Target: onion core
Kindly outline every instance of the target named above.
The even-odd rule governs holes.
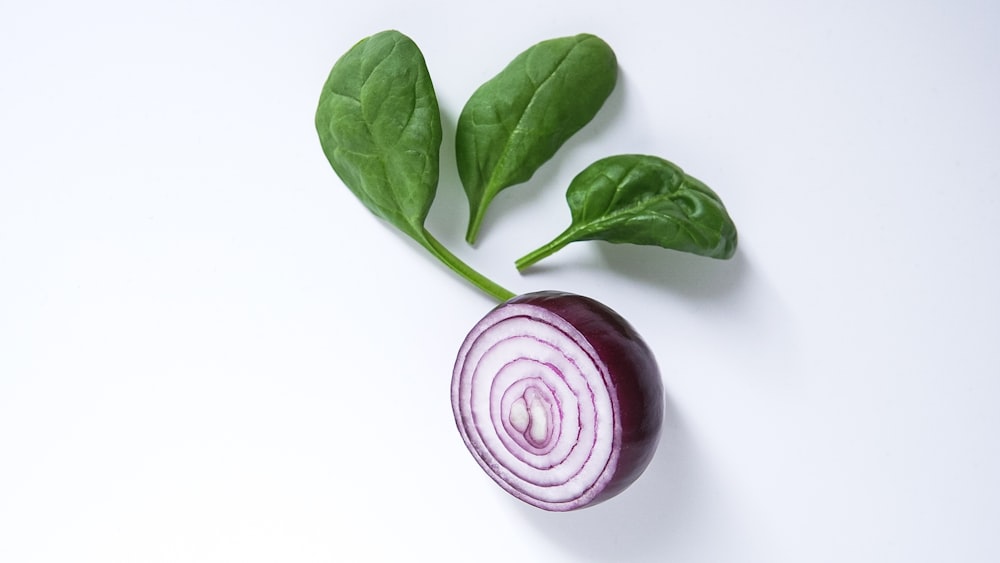
[[[593,299],[561,292],[537,292],[517,297],[495,308],[472,329],[459,351],[452,382],[452,402],[457,425],[465,443],[484,471],[509,493],[533,506],[552,511],[567,511],[598,503],[621,492],[643,472],[655,450],[662,422],[663,390],[654,356],[633,328],[615,312]]]

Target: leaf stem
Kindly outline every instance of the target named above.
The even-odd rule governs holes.
[[[466,235],[466,242],[471,245],[475,244],[482,222],[484,214],[481,209],[475,211],[471,216]]]
[[[493,196],[486,193],[475,203],[470,202],[470,211],[469,222],[466,234],[466,242],[471,245],[475,244],[486,213],[486,211],[493,198]],[[487,186],[486,190],[489,190],[489,186]]]
[[[430,234],[426,229],[422,229],[421,237],[415,237],[417,241],[449,268],[481,290],[500,302],[504,302],[514,297],[514,293],[497,284],[484,276],[454,255]]]
[[[546,258],[575,240],[573,237],[573,229],[568,229],[548,243],[529,253],[515,261],[516,268],[521,271],[529,267],[542,259]]]

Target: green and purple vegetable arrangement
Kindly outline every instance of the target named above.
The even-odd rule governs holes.
[[[500,303],[473,328],[459,348],[452,380],[452,405],[459,434],[482,469],[510,494],[534,506],[551,511],[566,511],[593,505],[620,493],[644,471],[656,450],[663,418],[663,387],[654,354],[631,325],[610,308],[590,298],[559,291],[542,291],[516,296],[461,261],[429,233],[424,224],[438,187],[442,125],[435,91],[421,51],[409,37],[391,29],[362,39],[335,63],[322,90],[315,121],[322,149],[337,175],[371,212],[392,224],[465,279]],[[527,181],[567,140],[594,117],[616,85],[618,61],[609,45],[592,34],[546,40],[527,49],[472,95],[460,115],[455,136],[458,171],[470,204],[467,240],[474,243],[491,201],[499,191]],[[521,271],[572,242],[590,240],[651,245],[723,259],[733,256],[737,243],[736,228],[717,194],[667,160],[651,155],[625,154],[600,159],[578,174],[567,189],[571,223],[563,233],[515,262]]]

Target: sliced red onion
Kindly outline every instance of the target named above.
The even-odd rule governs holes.
[[[567,511],[599,503],[621,492],[645,470],[656,448],[663,416],[663,387],[653,354],[633,328],[615,312],[593,299],[561,292],[539,292],[519,296],[495,308],[472,329],[459,351],[452,382],[452,401],[457,426],[469,450],[486,473],[512,495],[539,508],[554,511]]]

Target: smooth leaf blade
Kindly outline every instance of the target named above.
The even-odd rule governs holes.
[[[323,87],[316,114],[315,124],[323,151],[337,175],[368,209],[418,240],[423,236],[423,225],[436,192],[439,175],[439,155],[442,133],[439,108],[433,86],[422,54],[411,38],[390,29],[361,40],[335,63]]]
[[[602,240],[613,243],[626,243],[658,246],[715,258],[730,258],[736,250],[737,236],[735,227],[719,196],[703,183],[685,173],[674,164],[661,158],[647,155],[620,155],[601,159],[586,169],[572,181],[567,192],[576,240]]]
[[[613,90],[617,79],[617,61],[613,51],[603,40],[589,33],[542,41],[521,53],[496,76],[479,87],[466,104],[458,120],[456,135],[456,156],[459,172],[470,205],[470,221],[467,239],[473,243],[487,207],[497,193],[506,188],[527,181],[573,135],[592,119]]]
[[[567,190],[567,201],[570,207],[572,219],[570,227],[551,242],[517,261],[518,268],[523,269],[572,242],[589,240],[657,246],[719,259],[728,259],[734,255],[738,239],[736,228],[719,196],[705,184],[687,174],[674,164],[661,158],[647,155],[616,155],[595,162],[575,177]]]
[[[442,133],[438,103],[422,53],[412,40],[397,31],[388,30],[361,40],[335,63],[323,87],[315,117],[315,124],[323,151],[337,175],[369,210],[407,234],[450,269],[490,296],[502,303],[515,295],[468,266],[433,237],[423,226],[436,193],[439,176],[439,155]]]

